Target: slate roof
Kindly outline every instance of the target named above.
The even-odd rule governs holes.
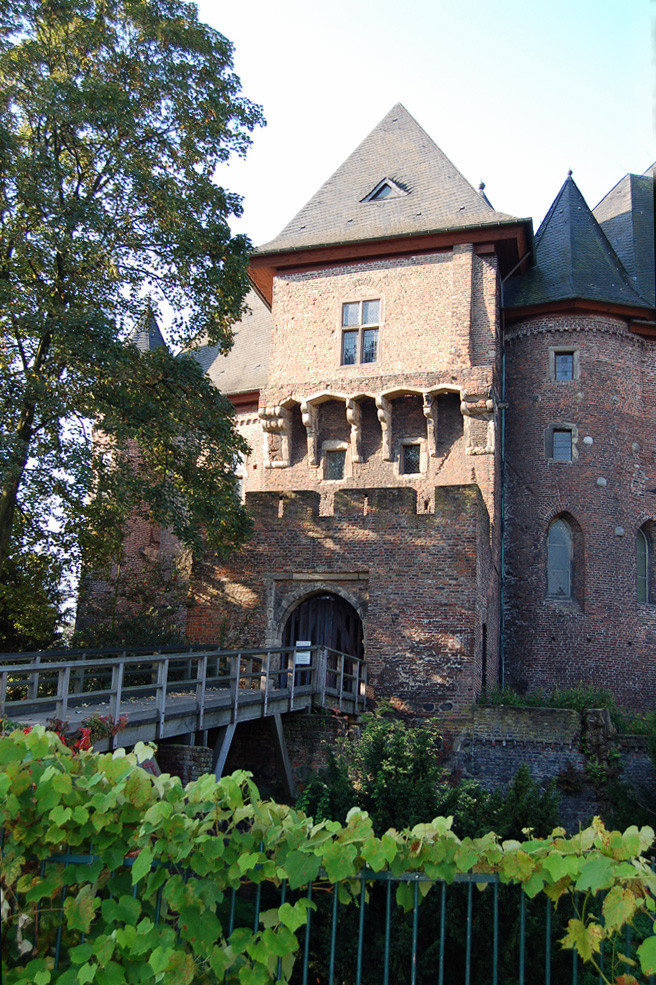
[[[539,229],[535,241],[536,265],[530,271],[507,282],[504,293],[504,305],[506,309],[576,299],[636,307],[648,307],[648,301],[638,293],[571,176],[569,175]]]
[[[282,231],[277,237],[257,250],[258,255],[303,248],[456,229],[514,223],[518,221],[515,217],[495,211],[486,199],[477,192],[401,104],[397,104],[384,118]],[[372,201],[363,201],[383,179],[388,179],[406,193]]]
[[[136,345],[141,352],[151,351],[162,346],[166,347],[166,343],[160,331],[157,321],[149,303],[144,313],[139,319],[126,341]]]
[[[272,315],[256,293],[252,290],[247,297],[246,302],[250,310],[242,319],[233,326],[234,344],[229,353],[223,353],[219,346],[204,346],[192,353],[217,387],[226,394],[246,393],[263,387],[267,382],[269,363],[270,342],[272,326]]]
[[[634,286],[650,303],[652,307],[656,307],[656,274],[654,256],[655,217],[654,212],[655,186],[654,165],[643,175],[628,174],[598,204],[593,213],[623,264]]]

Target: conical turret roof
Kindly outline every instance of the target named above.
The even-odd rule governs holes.
[[[143,314],[137,322],[134,328],[128,337],[127,342],[131,343],[137,347],[141,352],[151,351],[162,346],[166,347],[166,343],[159,328],[155,315],[149,302]]]
[[[319,246],[371,240],[438,231],[514,223],[518,221],[515,217],[495,211],[486,199],[478,193],[401,104],[397,104],[384,118],[291,221],[276,238],[258,249],[258,255]]]
[[[568,300],[582,300],[636,307],[648,307],[647,301],[632,286],[629,277],[570,174],[567,178],[538,231],[535,242],[536,266],[526,273],[508,282],[505,289],[505,308],[511,308],[539,305]]]
[[[652,307],[656,306],[655,235],[655,203],[656,189],[655,164],[644,175],[628,174],[603,198],[593,213],[623,264],[635,288],[651,303]]]

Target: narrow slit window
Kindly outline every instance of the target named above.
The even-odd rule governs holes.
[[[639,602],[647,603],[650,601],[649,580],[649,544],[646,535],[643,530],[638,530],[636,537],[636,549],[637,571],[636,581],[637,597]]]
[[[556,520],[549,529],[547,537],[547,594],[549,598],[568,599],[572,598],[572,564],[573,548],[572,533],[567,523],[563,520]]]

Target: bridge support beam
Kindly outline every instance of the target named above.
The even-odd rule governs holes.
[[[274,742],[274,748],[277,767],[282,782],[285,795],[290,799],[295,800],[298,795],[294,782],[286,744],[282,722],[282,716],[279,714],[274,714],[269,719]]]
[[[231,723],[221,727],[214,747],[214,772],[217,780],[221,778],[226,763],[232,740],[236,727],[236,723]]]

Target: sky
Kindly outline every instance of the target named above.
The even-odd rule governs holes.
[[[262,105],[268,126],[256,130],[246,160],[235,159],[217,175],[223,185],[244,197],[244,217],[233,222],[233,231],[247,233],[256,246],[274,237],[395,104],[401,102],[475,188],[483,179],[488,197],[497,210],[533,219],[536,230],[570,170],[591,208],[628,172],[643,173],[656,159],[656,0],[404,0],[379,0],[375,5],[359,0],[274,0],[200,0],[199,15],[235,45],[235,65],[245,96]]]

